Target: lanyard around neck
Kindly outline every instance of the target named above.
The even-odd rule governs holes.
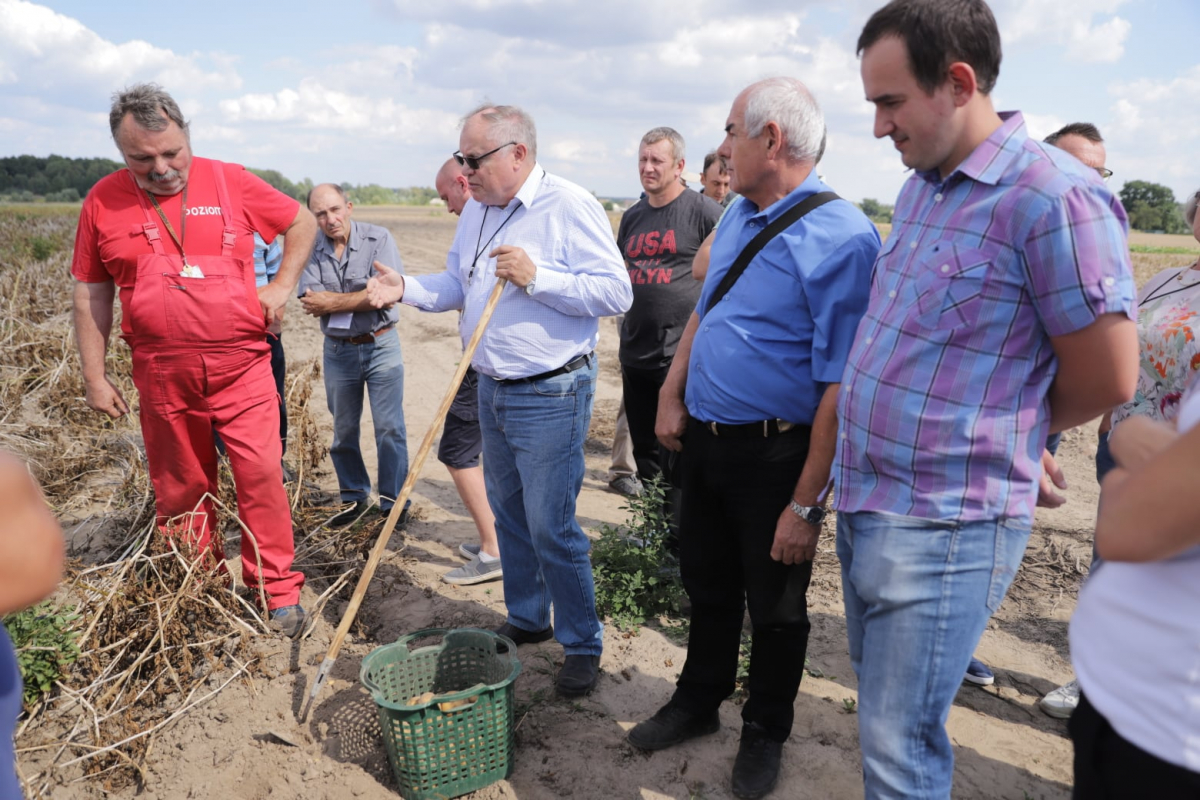
[[[468,276],[467,283],[470,284],[473,278],[478,259],[496,237],[500,231],[514,215],[517,209],[521,207],[521,203],[517,202],[507,216],[502,220],[500,224],[487,241],[480,246],[480,243],[486,223],[487,214],[491,206],[485,206],[483,217],[479,231],[475,253]]]
[[[183,240],[186,234],[187,202],[187,183],[183,188],[182,196],[180,233],[177,235],[175,230],[166,216],[155,195],[147,190],[147,192],[155,209],[170,235],[173,241],[177,244],[185,266],[188,266],[188,260],[184,249]]]

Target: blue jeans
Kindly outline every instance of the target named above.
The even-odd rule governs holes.
[[[352,344],[330,337],[324,339],[324,380],[329,410],[333,418],[334,434],[330,454],[338,479],[342,502],[353,502],[369,498],[371,483],[360,449],[360,426],[365,386],[369,395],[378,461],[378,487],[381,509],[390,510],[408,474],[408,456],[403,408],[404,371],[399,336],[393,328],[366,344]]]
[[[1029,526],[1000,521],[956,523],[866,512],[838,514],[836,551],[840,560],[850,655],[859,682],[858,717],[866,798],[950,798],[954,754],[944,725],[966,668],[991,614],[998,608],[1019,566],[1029,535]]]
[[[596,611],[593,577],[589,555],[590,543],[574,516],[585,468],[583,447],[592,412],[597,367],[594,362],[574,372],[533,382],[504,384],[481,374],[479,380],[479,419],[483,440],[484,473],[489,503],[496,516],[496,531],[504,565],[503,582],[509,623],[527,631],[542,631],[550,625],[550,609],[553,602],[556,637],[567,655],[600,655],[602,651],[602,627]]]

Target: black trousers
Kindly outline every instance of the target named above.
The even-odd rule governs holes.
[[[662,473],[665,454],[655,434],[659,392],[669,371],[669,366],[653,369],[641,369],[622,366],[622,380],[623,396],[634,456],[640,479],[649,480]]]
[[[793,706],[802,677],[810,627],[805,596],[812,572],[811,561],[788,566],[769,558],[778,519],[790,500],[808,454],[809,429],[802,426],[769,438],[718,438],[695,420],[687,426],[684,445],[680,556],[683,582],[692,604],[689,650],[672,702],[694,713],[710,713],[735,689],[740,635],[747,607],[753,630],[747,701],[743,709],[743,722],[763,725],[771,738],[783,742],[789,735],[793,720]]]
[[[1144,797],[1159,800],[1194,800],[1200,797],[1200,774],[1163,760],[1139,748],[1119,735],[1108,722],[1088,701],[1086,695],[1081,695],[1080,701],[1069,721],[1068,730],[1074,746],[1074,800],[1139,800]]]

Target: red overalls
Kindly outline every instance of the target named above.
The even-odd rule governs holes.
[[[154,253],[139,255],[134,290],[123,310],[130,317],[133,378],[140,395],[140,417],[160,528],[170,518],[186,515],[182,523],[201,548],[210,547],[223,564],[222,536],[214,537],[215,509],[205,494],[218,495],[217,456],[213,436],[214,427],[224,440],[236,486],[239,517],[253,535],[253,544],[243,532],[241,553],[245,585],[258,586],[258,560],[262,565],[262,584],[269,596],[269,609],[298,604],[304,575],[292,569],[294,546],[290,509],[282,481],[277,392],[271,370],[264,317],[258,300],[252,263],[232,256],[236,238],[222,164],[213,161],[213,171],[224,228],[218,256],[187,252],[188,263],[200,269],[204,277],[182,277],[183,257],[165,251],[155,212],[142,188],[135,189],[148,222],[142,227]],[[195,250],[212,252],[212,243],[202,242]]]

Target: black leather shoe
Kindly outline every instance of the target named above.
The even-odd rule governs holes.
[[[732,791],[735,796],[744,800],[756,800],[770,793],[777,781],[781,760],[782,744],[768,737],[765,728],[755,723],[747,723],[743,728],[740,742],[732,773]]]
[[[516,645],[533,644],[547,641],[553,637],[552,625],[541,631],[532,632],[517,627],[506,622],[494,630],[495,633],[511,639]]]
[[[693,714],[669,702],[651,718],[636,725],[627,735],[628,741],[637,748],[649,751],[661,750],[675,745],[692,738],[716,733],[720,728],[719,713],[714,710],[711,714],[703,715]]]
[[[561,697],[572,698],[585,696],[593,690],[598,680],[600,656],[581,654],[566,656],[557,680],[557,691]]]
[[[363,499],[357,501],[351,506],[347,508],[330,519],[329,523],[330,527],[336,528],[340,528],[348,526],[360,519],[367,511],[370,505],[369,500]]]

